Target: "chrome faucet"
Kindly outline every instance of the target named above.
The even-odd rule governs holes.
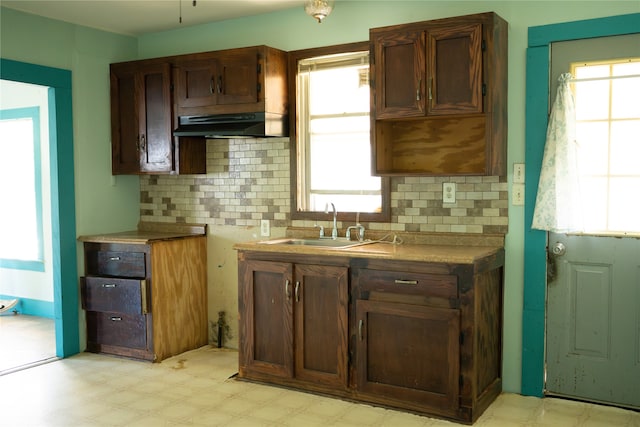
[[[363,242],[364,240],[365,229],[363,225],[360,224],[359,219],[360,214],[358,211],[356,214],[356,225],[347,227],[345,236],[347,240],[351,240],[351,230],[358,230],[358,233],[357,237],[359,242]]]
[[[319,236],[320,238],[324,238],[325,236],[324,231],[324,227],[320,225],[316,224],[315,223],[314,228],[319,228]]]
[[[333,212],[333,224],[332,235],[332,239],[337,239],[338,232],[337,229],[337,212],[334,203],[327,203],[325,207],[325,213],[329,213],[329,204],[331,205]]]

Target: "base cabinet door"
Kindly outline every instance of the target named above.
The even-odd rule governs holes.
[[[256,260],[240,262],[240,277],[239,306],[241,315],[240,328],[240,376],[260,379],[277,378],[308,382],[314,384],[347,387],[348,359],[348,267],[297,264]]]
[[[348,268],[344,267],[295,264],[294,306],[295,354],[295,375],[296,379],[343,388],[347,386],[348,362],[347,358],[348,336]]]
[[[384,396],[389,399],[404,402],[412,402],[420,406],[437,408],[437,413],[453,413],[459,404],[459,378],[460,368],[459,355],[460,315],[459,310],[380,301],[356,300],[356,369],[358,393],[370,395]]]
[[[288,263],[257,261],[248,261],[240,266],[240,276],[243,284],[239,296],[240,312],[245,314],[240,323],[240,373],[250,373],[265,374],[270,376],[290,378],[293,374],[293,351],[292,306],[290,302],[293,290],[292,275],[292,265]]]

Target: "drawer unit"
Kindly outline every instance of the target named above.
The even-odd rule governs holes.
[[[147,289],[147,284],[146,280],[127,279],[108,277],[84,277],[82,283],[82,296],[83,308],[88,311],[111,312],[115,312],[133,314],[145,314],[148,312]]]
[[[82,306],[86,311],[87,333],[87,350],[94,352],[105,353],[153,361],[158,361],[207,344],[208,338],[206,258],[206,235],[177,236],[169,238],[161,233],[157,239],[145,239],[153,233],[146,233],[143,240],[133,233],[135,238],[128,241],[120,234],[114,237],[115,241],[109,241],[109,236],[84,237],[85,276],[81,278]]]

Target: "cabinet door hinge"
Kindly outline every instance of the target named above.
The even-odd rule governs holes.
[[[464,344],[464,334],[462,331],[459,335],[459,344],[462,345]]]
[[[459,386],[462,387],[463,385],[463,377],[461,374],[459,377]]]
[[[483,52],[486,51],[486,41],[483,39],[481,43],[481,49]]]
[[[261,85],[259,82],[257,85],[257,92],[260,93],[261,91]]]
[[[261,65],[259,62],[257,65],[257,73],[260,74],[261,72]]]
[[[482,95],[485,96],[486,96],[486,89],[487,91],[486,85],[484,82],[482,85]]]

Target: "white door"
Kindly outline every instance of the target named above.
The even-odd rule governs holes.
[[[585,99],[576,93],[581,191],[584,196],[583,210],[589,235],[568,235],[549,233],[549,257],[547,291],[546,354],[546,393],[640,409],[640,106],[640,83],[631,84],[632,80],[640,82],[640,68],[636,68],[639,78],[601,79],[587,81],[590,70],[608,66],[593,61],[640,57],[640,34],[625,36],[560,43],[552,45],[552,64],[551,81],[554,95],[557,76],[564,72],[572,72],[570,64],[592,67],[582,69],[584,77],[576,76],[576,91],[584,84],[597,93],[594,98]],[[621,113],[620,107],[630,95],[636,102],[626,102],[626,113]],[[617,90],[614,86],[623,82],[624,90]]]

